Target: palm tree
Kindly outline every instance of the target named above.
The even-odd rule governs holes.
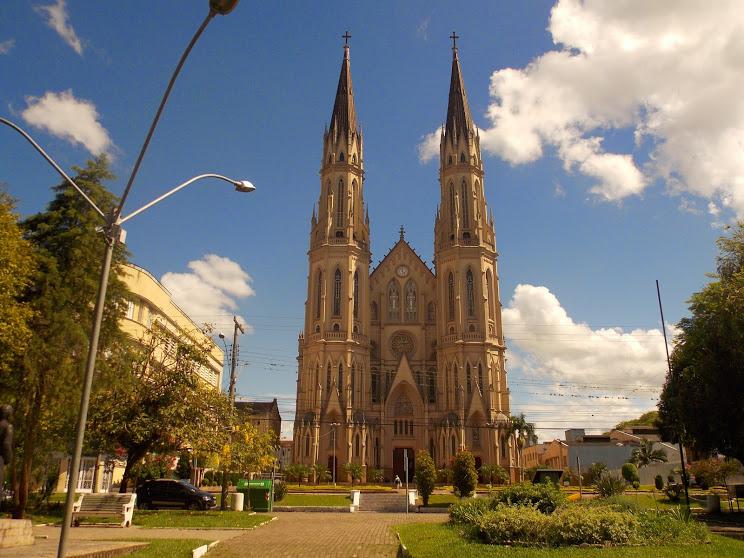
[[[654,446],[652,441],[644,439],[639,447],[634,449],[632,452],[630,461],[638,466],[639,468],[647,466],[655,462],[661,463],[666,462],[668,459],[665,451],[661,449],[653,450]]]
[[[517,463],[520,473],[520,480],[523,480],[523,470],[521,464],[521,456],[523,447],[528,443],[537,443],[537,436],[535,432],[535,425],[527,421],[523,412],[518,416],[510,416],[509,423],[508,432],[510,436],[514,436],[517,448]]]

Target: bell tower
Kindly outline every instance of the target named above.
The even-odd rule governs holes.
[[[460,448],[483,444],[484,458],[507,469],[513,466],[513,442],[507,434],[507,418],[509,414],[509,392],[507,387],[504,354],[505,348],[502,325],[494,220],[488,209],[484,193],[484,170],[481,155],[479,132],[473,121],[465,89],[456,42],[458,36],[453,32],[452,64],[447,113],[440,139],[440,201],[435,221],[434,240],[434,254],[437,282],[437,349],[438,389],[443,395],[443,405],[454,414],[452,422],[459,422],[458,444]]]
[[[330,455],[335,455],[338,474],[341,464],[352,461],[353,411],[364,397],[369,367],[369,267],[370,263],[369,220],[363,197],[364,177],[363,136],[356,116],[354,91],[350,67],[349,32],[344,35],[343,58],[330,122],[324,131],[320,169],[320,188],[317,211],[313,208],[310,231],[308,283],[303,334],[299,338],[297,402],[294,436],[295,462],[310,465],[317,463],[332,467]],[[329,445],[331,439],[336,441],[335,453]],[[364,461],[361,455],[353,455],[358,460]]]

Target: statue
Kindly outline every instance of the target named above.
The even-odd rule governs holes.
[[[10,462],[12,458],[13,442],[13,428],[11,422],[13,408],[9,405],[0,405],[0,495],[4,494],[4,468],[5,464]]]

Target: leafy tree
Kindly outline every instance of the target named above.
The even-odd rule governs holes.
[[[588,469],[586,477],[586,482],[589,484],[594,484],[599,477],[607,470],[607,465],[602,462],[596,462],[592,463]]]
[[[455,488],[459,493],[460,497],[469,497],[474,491],[477,484],[478,475],[475,466],[475,461],[471,452],[464,450],[456,454],[453,465],[453,484]]]
[[[384,471],[381,469],[372,469],[368,471],[367,478],[368,482],[376,483],[380,483],[384,482]]]
[[[41,470],[41,462],[50,457],[52,451],[68,451],[72,439],[82,384],[82,379],[99,280],[104,241],[97,229],[104,221],[75,190],[65,182],[54,188],[55,196],[44,212],[32,216],[21,223],[25,238],[35,249],[37,269],[24,300],[35,313],[30,325],[32,332],[24,356],[17,364],[18,371],[3,378],[2,387],[10,393],[15,409],[17,436],[15,517],[23,517],[27,506],[29,489]],[[117,323],[125,308],[126,288],[116,273],[111,273],[109,282],[100,338],[96,388],[102,384],[117,381],[117,376],[108,374],[110,370],[108,359],[99,357],[107,354],[111,348],[123,342],[123,335]],[[87,163],[85,168],[74,167],[75,181],[104,212],[110,211],[117,199],[101,184],[113,177],[103,156]],[[113,267],[126,261],[126,250],[119,244],[113,256]]]
[[[730,236],[718,238],[717,274],[711,276],[714,280],[689,299],[690,317],[683,318],[678,325],[680,331],[671,358],[671,374],[667,376],[659,403],[659,424],[664,438],[677,442],[680,438],[703,454],[720,453],[744,461],[744,421],[732,419],[731,413],[744,407],[744,221],[740,221]]]
[[[326,465],[320,463],[316,463],[312,467],[315,473],[316,479],[316,483],[326,482],[331,479],[331,473],[329,469]]]
[[[357,463],[347,463],[343,465],[343,469],[347,474],[351,480],[352,486],[353,486],[355,481],[360,481],[362,476],[362,465]]]
[[[667,462],[668,459],[666,453],[663,449],[654,450],[652,441],[644,439],[639,447],[634,449],[631,454],[630,462],[636,465],[640,468],[644,467],[656,462],[657,463]]]
[[[433,491],[435,484],[437,471],[433,460],[427,450],[419,450],[416,455],[415,474],[417,488],[422,498],[424,507],[428,506],[429,498]]]
[[[182,451],[179,455],[177,464],[176,469],[176,478],[181,479],[191,479],[192,471],[192,463],[191,465],[192,458],[191,454],[187,451]]]
[[[312,469],[309,466],[301,464],[294,464],[285,468],[285,473],[290,480],[294,480],[298,482],[298,486],[301,486],[302,479],[308,477]]]
[[[614,429],[617,430],[622,430],[634,426],[655,426],[658,419],[658,411],[654,410],[642,414],[641,416],[635,419],[623,421],[617,424]]]
[[[495,464],[485,464],[481,466],[480,471],[483,481],[489,484],[504,484],[508,479],[508,474],[504,468]]]
[[[227,442],[223,447],[220,453],[220,467],[229,473],[236,473],[247,476],[252,472],[258,472],[269,467],[274,463],[275,457],[274,432],[262,432],[247,420],[238,420],[232,428]]]
[[[537,436],[535,432],[535,424],[527,422],[525,415],[522,412],[519,416],[510,416],[508,430],[509,434],[514,437],[517,449],[518,465],[520,469],[520,476],[523,476],[523,471],[521,467],[522,459],[522,451],[525,445],[537,442]]]
[[[628,484],[632,484],[639,481],[639,475],[637,466],[633,463],[629,462],[622,465],[621,472],[622,476]]]
[[[127,460],[120,491],[125,492],[132,474],[132,467],[149,453],[167,454],[188,447],[201,454],[225,452],[225,446],[229,446],[230,426],[233,422],[229,401],[225,395],[206,385],[197,373],[199,366],[204,365],[211,346],[206,335],[201,342],[192,338],[176,339],[155,321],[152,327],[138,343],[130,342],[114,348],[109,360],[119,379],[101,386],[91,401],[89,428],[91,442],[94,448],[104,451],[111,451],[120,448],[126,451]]]
[[[32,334],[30,323],[33,316],[33,310],[28,302],[22,299],[30,287],[35,268],[35,261],[32,245],[24,238],[15,213],[15,201],[0,188],[0,385],[1,391],[5,392],[5,383],[19,358],[23,354]]]

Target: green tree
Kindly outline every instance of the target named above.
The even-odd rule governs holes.
[[[639,447],[632,450],[630,462],[636,465],[640,468],[647,466],[653,463],[659,463],[666,462],[668,459],[666,453],[663,449],[654,449],[654,445],[652,441],[644,439]]]
[[[622,430],[629,427],[636,426],[655,426],[658,419],[658,411],[653,410],[642,414],[642,415],[635,419],[626,420],[619,423],[615,426],[614,430]]]
[[[343,465],[343,469],[347,474],[351,480],[352,487],[356,481],[360,481],[362,476],[362,465],[357,463],[347,463]]]
[[[331,474],[329,468],[325,465],[320,463],[316,463],[312,467],[315,473],[316,479],[316,483],[326,482],[331,479]]]
[[[24,352],[32,334],[30,323],[33,316],[33,310],[28,302],[22,299],[30,287],[35,268],[35,260],[31,243],[24,239],[15,211],[15,201],[0,188],[0,391],[7,394],[6,383],[19,359]]]
[[[623,464],[621,470],[622,477],[624,478],[627,483],[632,484],[640,480],[637,466],[633,462],[628,462]]]
[[[31,323],[32,335],[16,372],[2,382],[11,394],[16,413],[17,440],[15,517],[23,517],[28,501],[29,490],[53,451],[68,451],[73,435],[75,420],[78,412],[83,373],[99,280],[104,241],[97,229],[103,224],[102,219],[74,189],[65,182],[54,188],[54,197],[44,212],[31,216],[21,224],[24,236],[33,246],[38,267],[24,300],[35,313]],[[99,355],[106,355],[112,347],[124,342],[118,322],[124,311],[127,291],[117,274],[112,273],[109,282],[100,338]],[[117,200],[101,183],[112,178],[106,158],[102,156],[87,163],[85,168],[74,167],[75,181],[104,212],[109,211]],[[116,376],[109,375],[108,358],[99,358],[94,390],[100,385],[102,376],[116,382]],[[126,261],[126,250],[119,244],[113,255],[113,267]]]
[[[112,451],[120,447],[126,451],[127,461],[120,489],[124,493],[132,476],[132,468],[149,453],[168,454],[188,446],[200,454],[221,453],[230,441],[230,428],[235,424],[227,396],[208,386],[201,380],[197,372],[199,366],[204,365],[210,350],[210,343],[206,335],[200,343],[193,338],[175,339],[167,329],[155,322],[152,327],[138,343],[130,342],[115,348],[108,360],[119,379],[115,382],[104,382],[91,401],[88,426],[92,447],[102,451]]]
[[[523,478],[522,459],[522,451],[525,445],[531,444],[537,442],[537,436],[535,432],[535,425],[527,421],[525,416],[522,412],[519,416],[510,416],[508,430],[509,434],[514,437],[517,449],[518,465],[520,472],[520,478]]]
[[[459,493],[460,497],[468,497],[473,493],[477,485],[478,475],[475,466],[475,461],[471,452],[464,450],[456,454],[453,465],[453,484],[455,488]]]
[[[433,491],[435,485],[437,472],[434,462],[427,450],[419,450],[416,455],[415,472],[415,477],[417,488],[422,498],[424,507],[428,506],[429,498]]]
[[[744,461],[744,421],[732,419],[732,412],[744,408],[744,221],[740,221],[729,236],[718,239],[717,273],[712,276],[714,280],[692,296],[689,302],[690,316],[682,319],[678,325],[680,332],[675,339],[675,345],[671,358],[671,374],[667,376],[659,403],[659,425],[665,440],[682,441],[704,454],[720,453]]]

